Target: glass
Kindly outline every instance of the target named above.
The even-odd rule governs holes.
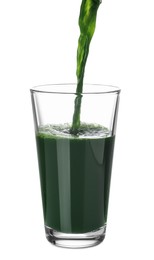
[[[73,118],[76,84],[59,84],[57,85],[51,85],[39,86],[31,89],[32,103],[35,127],[38,158],[42,196],[45,230],[47,239],[53,244],[58,246],[72,248],[80,248],[93,246],[102,242],[105,236],[106,227],[112,163],[114,147],[119,98],[120,90],[116,87],[101,85],[96,85],[84,84],[83,89],[80,117],[81,123],[78,133],[75,135],[70,132]]]

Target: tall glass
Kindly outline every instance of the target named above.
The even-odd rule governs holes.
[[[60,84],[58,85],[51,85],[39,86],[31,89],[32,103],[34,117],[38,158],[43,206],[45,230],[47,239],[53,244],[58,246],[72,248],[80,248],[93,246],[102,242],[105,236],[106,227],[112,164],[115,138],[117,116],[120,90],[116,87],[100,85],[94,85],[84,84],[83,89],[84,91],[81,98],[80,127],[75,135],[71,130],[76,96],[75,92],[76,88],[75,84]]]

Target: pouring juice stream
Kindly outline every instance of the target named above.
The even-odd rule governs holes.
[[[73,120],[71,129],[71,133],[75,134],[77,133],[80,126],[80,114],[82,98],[83,84],[84,75],[86,63],[88,57],[90,44],[92,38],[95,31],[96,24],[96,20],[98,8],[101,2],[101,0],[82,0],[80,11],[79,20],[80,34],[78,42],[77,57],[77,68],[76,72],[77,78],[77,83],[75,105],[73,117]]]

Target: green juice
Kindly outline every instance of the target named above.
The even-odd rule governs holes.
[[[115,137],[110,135],[105,128],[103,129],[89,125],[87,128],[89,132],[87,134],[83,127],[77,136],[69,134],[66,126],[57,126],[43,127],[38,132],[36,136],[41,185],[44,217],[45,226],[49,227],[57,231],[65,233],[84,233],[92,231],[104,226],[107,220],[107,213],[111,174],[112,162]]]

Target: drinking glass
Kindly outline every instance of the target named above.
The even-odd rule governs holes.
[[[57,246],[69,248],[81,248],[94,246],[102,242],[105,237],[106,228],[111,175],[112,163],[114,147],[118,109],[120,89],[116,87],[111,86],[92,84],[84,84],[81,98],[80,121],[80,125],[75,134],[72,130],[72,126],[75,103],[77,97],[76,90],[76,84],[54,84],[34,87],[31,92],[35,129],[39,168],[42,198],[45,230],[48,241]]]

